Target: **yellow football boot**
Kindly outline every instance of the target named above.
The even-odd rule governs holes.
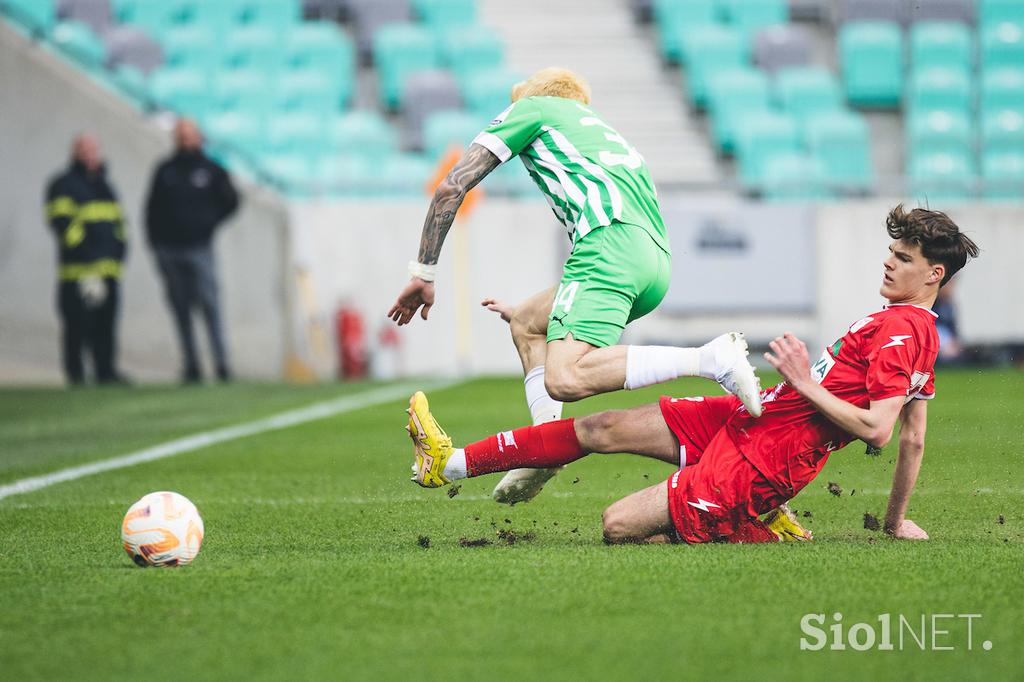
[[[811,532],[800,525],[795,514],[789,508],[787,504],[782,504],[776,509],[772,511],[764,518],[764,522],[779,538],[783,542],[799,542],[812,540],[813,536]]]
[[[408,430],[414,444],[415,461],[412,480],[422,486],[430,488],[442,487],[452,482],[443,475],[447,461],[453,451],[451,439],[440,426],[430,412],[427,398],[422,391],[418,391],[410,398]]]

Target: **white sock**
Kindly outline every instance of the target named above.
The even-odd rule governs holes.
[[[533,426],[561,419],[563,407],[563,403],[552,398],[546,390],[544,383],[544,371],[545,367],[541,365],[531,370],[526,375],[524,382],[527,403],[533,420]]]
[[[443,473],[444,477],[452,481],[466,478],[468,477],[465,453],[464,449],[457,448],[454,449],[445,466]]]
[[[716,365],[713,351],[704,346],[697,348],[683,348],[663,346],[639,346],[629,345],[627,351],[627,361],[625,389],[632,390],[672,380],[681,376],[698,376],[715,380]]]

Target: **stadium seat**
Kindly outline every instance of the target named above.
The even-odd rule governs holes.
[[[374,60],[378,71],[382,104],[391,109],[399,108],[406,78],[414,72],[436,68],[439,63],[439,53],[434,34],[426,29],[408,24],[397,24],[381,28],[374,39]]]
[[[784,68],[809,65],[811,61],[811,37],[803,27],[788,25],[778,25],[764,28],[756,33],[753,43],[753,62],[770,73]]]
[[[302,111],[324,116],[334,113],[347,105],[352,93],[351,81],[332,71],[314,68],[292,69],[278,80],[275,90],[275,103],[277,111]]]
[[[107,66],[112,69],[122,65],[132,65],[146,75],[165,63],[162,50],[158,44],[149,37],[142,28],[131,26],[117,26],[109,30],[104,34],[103,39],[107,55]]]
[[[56,5],[57,19],[62,22],[67,22],[71,21],[83,23],[89,26],[94,33],[101,35],[115,23],[109,0],[57,0]]]
[[[511,104],[511,91],[514,84],[522,80],[523,76],[518,72],[509,70],[505,68],[499,68],[475,72],[463,79],[460,83],[463,102],[470,111],[480,114],[485,120],[490,121]]]
[[[423,126],[423,146],[428,158],[434,160],[440,158],[449,148],[457,147],[464,150],[487,123],[478,116],[463,110],[445,110],[431,113],[426,119]]]
[[[197,69],[176,68],[178,69],[162,68],[149,77],[149,92],[154,101],[162,107],[201,118],[211,111],[215,101],[210,92],[209,81],[205,72]]]
[[[974,0],[913,0],[907,4],[907,21],[912,25],[918,22],[928,22],[935,21],[960,23],[965,26],[972,26],[975,21],[975,11]]]
[[[374,178],[374,188],[379,193],[390,196],[421,197],[427,195],[427,184],[435,171],[434,165],[418,154],[396,154],[382,160],[380,164],[376,166],[377,171]]]
[[[209,115],[203,119],[202,124],[203,130],[206,136],[216,143],[248,153],[257,155],[266,153],[270,151],[265,131],[263,120],[259,115],[234,111],[228,111]]]
[[[719,0],[721,6],[729,23],[745,32],[746,36],[751,36],[764,27],[789,23],[789,15],[788,0]]]
[[[1024,113],[1024,63],[1016,67],[1002,67],[987,69],[982,72],[979,106],[982,111],[991,111],[1003,109],[1015,109]]]
[[[455,26],[475,25],[477,21],[477,13],[476,0],[413,0],[413,8],[417,16],[426,24],[435,28],[445,28]]]
[[[348,8],[350,15],[358,49],[361,58],[366,59],[375,51],[376,34],[390,24],[409,22],[413,18],[409,0],[349,0]]]
[[[339,154],[365,159],[375,162],[394,153],[398,149],[396,130],[383,118],[374,111],[363,110],[350,112],[330,119],[326,126],[326,142],[330,149]]]
[[[727,69],[749,64],[749,42],[741,31],[726,26],[708,25],[699,32],[686,39],[683,46],[687,62],[686,77],[690,98],[698,108],[702,108],[706,105],[708,84],[720,73]]]
[[[1004,152],[993,152],[983,155],[983,196],[990,200],[1004,200],[1021,201],[1024,197],[1024,153]]]
[[[273,88],[267,88],[267,79],[260,71],[252,69],[239,69],[219,72],[214,78],[213,89],[217,111],[228,112],[257,116],[262,119],[276,108],[276,94]]]
[[[185,25],[166,30],[160,35],[160,42],[164,52],[166,65],[174,67],[208,68],[212,66],[219,67],[222,57],[222,46],[221,41],[215,39],[215,33],[209,27],[198,25]]]
[[[894,23],[901,26],[906,20],[906,4],[900,0],[842,0],[841,15],[843,23],[858,22],[879,22]]]
[[[910,61],[913,69],[917,70],[935,67],[963,69],[968,70],[973,68],[974,56],[973,34],[964,24],[952,22],[923,22],[910,27]]]
[[[266,127],[268,147],[275,153],[286,154],[296,154],[311,158],[319,156],[324,148],[323,131],[324,117],[308,111],[295,111],[291,112],[279,112],[269,119]]]
[[[981,66],[986,69],[1002,66],[1021,67],[1024,63],[1024,24],[1004,22],[997,24],[992,24],[982,28],[981,41]]]
[[[372,161],[363,157],[341,156],[329,156],[321,159],[317,165],[317,184],[327,195],[339,197],[365,197],[371,189],[376,167]]]
[[[768,162],[775,156],[800,151],[800,144],[797,122],[793,117],[783,113],[765,112],[745,118],[739,122],[736,132],[736,150],[739,163],[739,175],[741,182],[747,189],[760,190],[765,177]]]
[[[283,66],[288,69],[319,69],[332,72],[340,78],[354,80],[355,52],[351,39],[332,22],[303,22],[290,27],[285,35]]]
[[[776,96],[779,104],[783,110],[795,116],[802,126],[809,117],[820,112],[840,109],[844,108],[843,96],[841,88],[835,76],[829,70],[819,67],[797,67],[781,70],[776,76]]]
[[[910,187],[915,199],[933,204],[940,201],[960,201],[969,199],[974,193],[976,178],[975,169],[971,156],[942,153],[921,153],[911,160],[909,172]]]
[[[978,26],[983,29],[988,26],[1008,22],[1020,24],[1024,24],[1024,4],[1018,0],[978,0]]]
[[[482,185],[484,192],[492,195],[543,200],[542,196],[522,163],[516,160],[512,160],[502,164],[486,178]]]
[[[223,0],[219,3],[206,1],[206,6],[222,5],[232,6],[233,13],[227,18],[234,23],[242,25],[261,25],[280,28],[299,22],[302,17],[302,9],[299,0]]]
[[[737,120],[754,112],[765,111],[771,108],[771,100],[768,76],[760,70],[750,67],[734,67],[718,74],[708,87],[708,110],[711,117],[713,137],[720,152],[729,153],[733,150]]]
[[[284,191],[289,195],[299,197],[311,194],[312,186],[316,179],[313,163],[310,158],[300,154],[282,153],[284,154],[269,154],[260,158],[260,168]]]
[[[762,187],[762,194],[765,199],[771,201],[810,201],[821,200],[831,197],[826,185],[823,165],[816,157],[800,152],[788,152],[772,156],[766,163]]]
[[[470,31],[466,31],[460,28],[442,33],[440,43],[441,56],[444,63],[451,69],[461,81],[476,71],[500,67],[504,58],[504,48],[501,38],[496,32],[485,27],[477,27]]]
[[[403,123],[407,142],[413,149],[421,149],[423,144],[422,135],[423,122],[431,113],[459,108],[462,103],[458,84],[451,72],[444,70],[430,70],[412,73],[405,83],[402,99],[403,103]]]
[[[116,67],[110,75],[113,82],[119,92],[130,100],[140,109],[149,109],[149,93],[146,83],[146,75],[136,67],[129,64],[123,64]]]
[[[658,28],[659,44],[662,56],[672,63],[686,63],[686,56],[683,52],[682,45],[686,36],[695,34],[707,25],[718,25],[720,17],[719,13],[718,0],[657,0],[653,6],[654,18]]]
[[[880,22],[859,22],[843,25],[839,35],[839,51],[847,100],[855,106],[880,107],[897,107],[901,99],[903,87],[903,40],[901,30],[897,24]]]
[[[1024,108],[1020,109],[1007,109],[994,111],[984,114],[981,127],[982,149],[984,155],[1008,152],[1024,155]]]
[[[31,32],[38,34],[47,34],[56,23],[56,11],[55,0],[4,0],[0,5],[0,13],[8,16]]]
[[[933,67],[921,70],[914,70],[910,77],[906,100],[909,111],[949,110],[962,112],[966,115],[970,115],[973,109],[973,82],[970,72],[962,69],[952,68]]]
[[[150,31],[158,40],[162,40],[162,32],[172,23],[173,7],[170,3],[158,3],[145,0],[111,0],[113,10],[115,18],[119,23],[138,25]]]
[[[223,63],[226,68],[235,69],[241,68],[258,70],[268,76],[275,76],[282,65],[284,51],[281,35],[277,28],[260,25],[252,25],[248,27],[236,28],[229,31],[224,40]]]
[[[808,146],[812,154],[821,161],[824,180],[829,188],[838,193],[860,193],[870,191],[875,184],[875,174],[871,156],[870,136],[867,124],[862,115],[846,110],[818,111],[808,116],[805,122]]]
[[[78,22],[70,21],[60,23],[54,28],[51,34],[51,40],[64,53],[87,69],[91,70],[101,68],[106,60],[106,51],[104,45],[88,25]]]
[[[969,157],[973,154],[974,144],[974,135],[970,118],[962,112],[955,110],[924,110],[912,111],[909,115],[907,123],[907,156],[912,162],[917,156],[938,153]]]

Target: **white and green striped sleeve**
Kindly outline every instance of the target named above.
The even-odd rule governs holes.
[[[492,121],[491,125],[478,135],[472,142],[485,147],[497,156],[502,163],[517,155],[528,146],[540,135],[542,123],[539,108],[528,99],[522,99],[508,108]]]

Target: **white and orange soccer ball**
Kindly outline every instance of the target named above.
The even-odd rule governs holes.
[[[162,491],[147,494],[130,507],[122,522],[122,539],[124,549],[138,566],[179,566],[191,563],[199,552],[204,534],[204,525],[197,509],[191,501],[178,493]]]

